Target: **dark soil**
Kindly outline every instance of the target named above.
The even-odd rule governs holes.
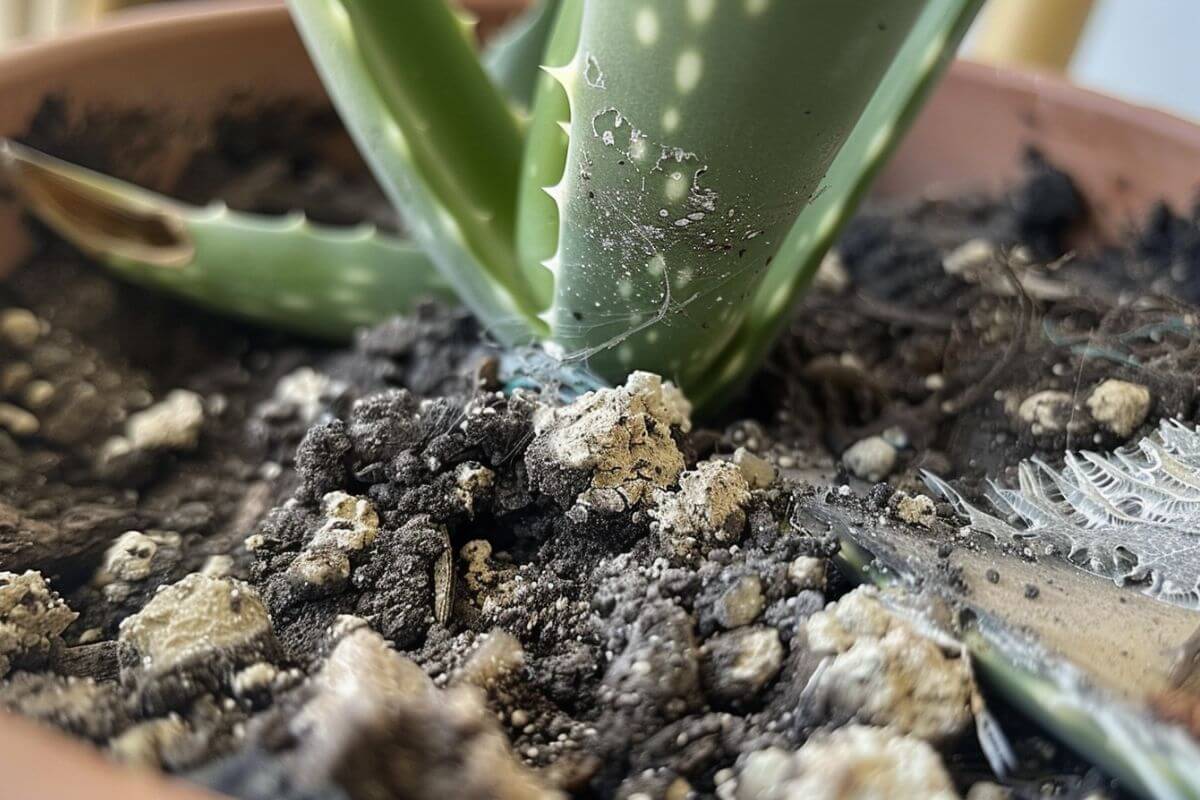
[[[498,729],[540,782],[582,797],[731,796],[749,754],[772,746],[795,751],[815,732],[847,722],[847,715],[805,690],[822,658],[808,647],[807,620],[851,588],[829,558],[836,546],[816,520],[824,507],[851,502],[835,488],[849,483],[863,508],[884,508],[893,488],[921,491],[920,469],[959,479],[967,490],[1034,454],[1056,462],[1066,447],[1112,448],[1150,430],[1161,417],[1196,420],[1195,302],[1200,300],[1200,225],[1162,208],[1120,248],[1093,255],[1071,253],[1070,238],[1087,224],[1086,204],[1067,177],[1031,154],[1027,179],[1005,197],[967,197],[864,210],[838,244],[841,272],[831,261],[755,384],[717,427],[692,429],[649,415],[649,432],[689,470],[745,448],[781,473],[689,531],[663,509],[683,496],[670,475],[643,498],[626,485],[617,508],[596,499],[593,471],[558,457],[539,397],[496,392],[492,351],[465,312],[434,306],[362,333],[352,348],[331,349],[223,320],[117,282],[48,236],[33,259],[0,288],[0,309],[29,311],[39,320],[29,341],[0,337],[0,403],[33,416],[0,426],[0,569],[39,571],[79,617],[46,647],[18,654],[0,690],[0,704],[48,722],[133,761],[185,774],[240,797],[414,797],[520,796],[482,743]],[[175,194],[199,202],[220,194],[245,209],[279,211],[298,204],[325,221],[394,220],[352,160],[329,160],[336,125],[329,116],[281,109],[252,113],[233,109],[210,146],[169,182]],[[398,702],[366,675],[358,688],[376,711],[359,715],[346,697],[334,717],[300,724],[328,691],[317,678],[331,651],[365,624],[420,667],[449,698],[473,685],[490,713],[475,715],[467,701]],[[251,615],[260,597],[270,623],[229,643],[214,634],[181,659],[163,656],[122,623],[196,571],[218,592],[234,586],[233,614]],[[969,731],[937,743],[960,794],[981,780],[1005,783],[1019,796],[1079,796],[1105,783],[1010,712],[996,709],[1022,760],[1014,776],[995,777]],[[27,139],[50,152],[136,179],[141,118],[70,119],[64,104],[50,102]],[[173,397],[177,389],[200,401],[193,442],[157,440],[144,447],[115,447],[130,417]],[[1089,411],[1088,393],[1108,378],[1143,386],[1151,399],[1140,421],[1119,433]],[[847,449],[878,434],[894,462],[878,476],[841,460]],[[1022,417],[1023,402],[1052,391],[1038,416]],[[722,472],[706,501],[739,481]],[[798,577],[797,563],[816,564],[818,578]],[[469,781],[479,771],[498,776],[492,785]]]

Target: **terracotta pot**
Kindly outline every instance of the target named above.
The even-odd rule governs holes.
[[[878,185],[876,194],[896,197],[997,187],[1018,175],[1021,151],[1032,144],[1075,177],[1095,212],[1094,233],[1109,233],[1135,221],[1159,198],[1184,208],[1192,199],[1200,169],[1200,128],[1157,111],[1135,107],[1049,78],[960,63],[956,64]],[[20,137],[47,94],[63,95],[71,108],[147,109],[183,120],[186,134],[151,143],[150,154],[127,176],[157,187],[169,187],[189,154],[207,145],[203,132],[233,96],[249,91],[257,98],[325,103],[324,94],[280,1],[246,0],[219,4],[172,4],[169,9],[135,11],[114,25],[61,40],[12,51],[0,57],[0,135]],[[0,715],[0,767],[6,797],[147,799],[204,797],[203,793],[170,787],[149,776],[132,776],[106,764],[85,748]],[[0,200],[0,275],[19,262],[27,251],[16,208]],[[522,0],[471,0],[488,30],[513,12]]]

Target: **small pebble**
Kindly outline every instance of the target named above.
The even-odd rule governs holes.
[[[21,408],[11,404],[0,402],[0,427],[4,428],[14,435],[20,437],[32,436],[40,430],[40,424],[36,416]]]
[[[27,349],[36,343],[41,333],[41,326],[37,317],[27,309],[17,308],[10,308],[0,312],[0,334],[10,344],[21,349]]]
[[[126,424],[126,436],[135,450],[188,450],[196,446],[204,419],[203,402],[198,394],[184,390],[172,390],[165,399],[145,410],[131,415]]]
[[[765,489],[773,483],[776,477],[776,470],[769,462],[743,447],[738,447],[734,454],[734,462],[740,469],[751,489]]]
[[[1029,395],[1020,404],[1017,411],[1019,419],[1028,425],[1034,435],[1064,430],[1070,420],[1074,403],[1072,395],[1066,392],[1054,390],[1046,390]]]
[[[840,294],[848,288],[851,282],[850,275],[841,257],[836,249],[831,249],[824,256],[813,279],[814,288],[834,294]]]
[[[1145,386],[1115,379],[1108,379],[1097,386],[1088,397],[1086,404],[1094,419],[1113,433],[1123,438],[1130,436],[1146,420],[1151,404],[1151,394]]]
[[[874,483],[884,479],[894,470],[897,459],[897,449],[881,436],[873,436],[859,441],[846,450],[842,457],[842,462],[850,472],[859,478]]]
[[[35,380],[26,386],[22,394],[23,401],[27,407],[35,410],[44,408],[52,402],[56,393],[53,384],[43,380]]]
[[[701,669],[707,689],[717,699],[727,702],[749,699],[762,690],[778,673],[782,665],[784,651],[777,631],[769,626],[743,627],[713,636],[701,647]]]
[[[738,628],[749,624],[755,620],[762,611],[765,605],[762,582],[758,576],[751,575],[739,578],[732,586],[723,593],[717,604],[716,620],[726,629]]]
[[[962,275],[989,267],[992,263],[996,256],[996,247],[991,241],[981,238],[976,238],[967,241],[950,252],[943,258],[943,268],[948,275]]]
[[[966,796],[966,800],[1006,800],[1012,796],[1008,789],[995,783],[987,782],[977,782],[971,786]]]

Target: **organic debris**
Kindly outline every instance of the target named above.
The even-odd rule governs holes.
[[[1081,289],[1099,270],[1116,297],[1129,259],[1055,263],[1070,194],[1056,189],[1054,208],[962,198],[862,216],[843,237],[833,278],[809,297],[771,361],[719,430],[699,427],[672,382],[644,373],[566,403],[529,391],[497,393],[493,352],[465,314],[433,304],[363,332],[353,348],[331,351],[222,323],[96,276],[75,254],[50,246],[1,288],[0,356],[19,366],[0,375],[10,425],[0,432],[0,560],[28,590],[0,622],[7,676],[0,683],[0,705],[92,741],[118,759],[188,775],[235,797],[347,800],[393,796],[739,797],[950,796],[982,780],[1069,793],[1085,785],[1086,765],[998,711],[1021,759],[1017,774],[984,767],[997,742],[961,648],[864,589],[852,591],[833,560],[840,514],[881,539],[913,538],[933,554],[927,581],[955,590],[1014,591],[1023,607],[1053,608],[1062,588],[1039,571],[1048,539],[1012,547],[1022,570],[989,560],[995,581],[955,571],[974,538],[961,537],[952,506],[921,494],[921,469],[956,478],[962,499],[978,507],[978,480],[1036,455],[1056,470],[1026,467],[1045,492],[1075,474],[1051,461],[1068,445],[1111,449],[1164,424],[1158,447],[1182,465],[1195,417],[1189,310],[1119,304],[1104,293],[1091,307],[1045,295],[1034,316],[1010,280],[976,258],[967,281],[942,264],[964,242],[984,239],[1030,295],[1048,279]],[[259,163],[276,136],[258,123],[222,132],[222,152],[252,154],[250,171],[320,161],[312,152]],[[1148,450],[1078,464],[1123,470],[1133,483],[1188,499]],[[1115,527],[1143,564],[1184,586],[1187,559],[1156,558],[1141,518]],[[1169,289],[1171,256],[1148,246],[1182,224],[1161,222],[1142,242]],[[1086,508],[1050,496],[1072,536]],[[1031,260],[1002,258],[1024,242]],[[1172,697],[1172,719],[1194,717]],[[1028,530],[1004,521],[1002,537]]]

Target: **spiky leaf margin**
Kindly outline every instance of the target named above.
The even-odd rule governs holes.
[[[199,306],[310,336],[344,340],[359,326],[373,324],[410,309],[417,298],[435,296],[453,300],[452,292],[422,252],[414,246],[378,232],[373,226],[344,229],[312,224],[301,214],[273,217],[234,212],[219,203],[203,208],[193,207],[10,142],[0,142],[0,167],[30,209],[64,238],[126,279],[147,287],[171,292]]]
[[[979,4],[970,0],[916,0],[884,4],[859,0],[843,3],[697,0],[663,5],[624,0],[600,3],[568,0],[552,40],[528,144],[522,192],[519,241],[526,266],[541,263],[554,279],[545,315],[555,345],[567,354],[589,356],[602,373],[615,377],[634,367],[655,370],[685,382],[693,396],[703,396],[741,376],[753,335],[732,351],[737,362],[729,369],[731,342],[751,316],[758,288],[801,212],[812,203],[831,164],[894,62],[899,70],[927,67],[920,80],[892,81],[890,91],[905,90],[904,109],[937,68],[957,37],[959,16],[929,14],[927,7],[952,7],[965,16]],[[914,37],[939,44],[931,64],[911,58]],[[793,262],[783,272],[801,269]]]

